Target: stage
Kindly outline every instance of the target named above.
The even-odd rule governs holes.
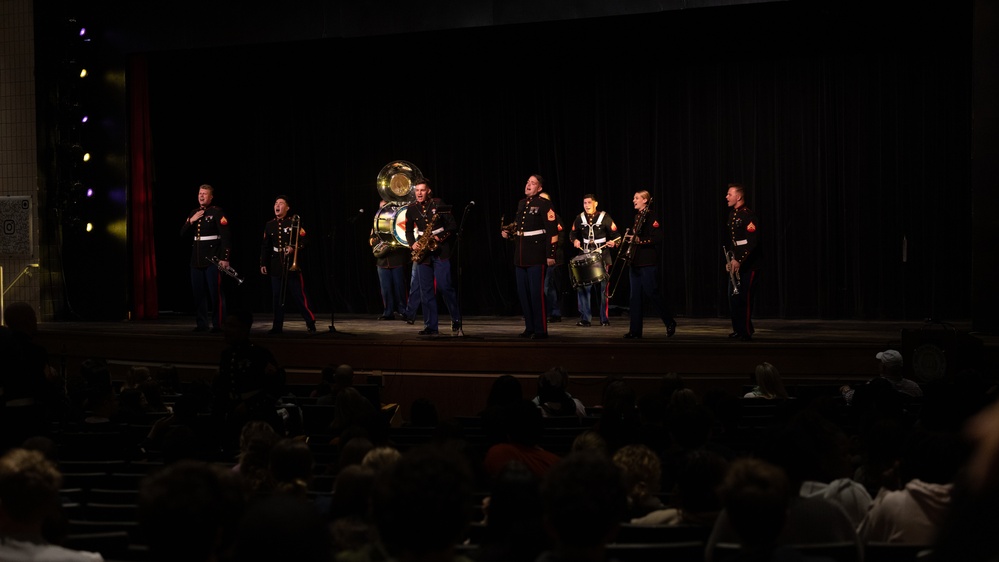
[[[767,360],[779,369],[787,385],[829,385],[867,379],[877,374],[876,353],[889,348],[899,349],[906,358],[910,377],[932,379],[976,364],[994,374],[999,337],[970,334],[970,323],[951,324],[883,321],[757,320],[754,341],[729,340],[730,321],[718,318],[677,318],[676,336],[668,339],[662,323],[647,316],[642,340],[623,339],[629,324],[626,316],[611,317],[611,326],[576,327],[574,318],[550,324],[548,340],[530,340],[519,337],[524,325],[520,317],[465,317],[461,334],[452,336],[448,316],[441,316],[441,336],[421,337],[422,319],[412,326],[401,320],[381,321],[372,316],[328,315],[317,318],[317,333],[308,334],[300,317],[286,321],[283,335],[268,335],[270,314],[256,314],[250,339],[271,350],[287,371],[292,391],[301,392],[317,382],[323,365],[352,364],[359,381],[380,384],[382,402],[400,404],[404,416],[413,400],[425,396],[436,403],[442,416],[474,416],[483,406],[492,380],[501,373],[520,377],[527,394],[534,391],[537,374],[559,364],[570,374],[570,391],[588,405],[598,405],[606,376],[623,375],[640,393],[656,389],[662,374],[676,371],[695,391],[721,390],[741,392],[756,364]],[[225,344],[222,333],[193,332],[194,318],[186,315],[163,315],[159,320],[111,322],[41,322],[36,340],[71,373],[87,357],[102,357],[111,363],[114,378],[121,379],[130,365],[176,365],[182,380],[211,379]]]

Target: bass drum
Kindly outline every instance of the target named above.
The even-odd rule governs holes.
[[[377,190],[380,196],[385,202],[398,204],[411,202],[415,200],[415,195],[412,191],[414,187],[414,182],[423,176],[420,170],[412,163],[402,160],[397,160],[385,165],[379,173],[376,179]]]
[[[570,271],[572,284],[574,288],[578,288],[604,282],[607,278],[607,273],[603,263],[603,257],[602,252],[597,251],[575,256],[570,263]]]
[[[409,246],[406,239],[406,205],[394,205],[388,204],[379,209],[375,215],[373,222],[373,226],[374,232],[379,241],[390,245],[407,247]]]

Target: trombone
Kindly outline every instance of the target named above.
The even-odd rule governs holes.
[[[301,225],[300,216],[296,214],[291,217],[291,231],[288,244],[284,247],[292,247],[291,258],[290,265],[288,262],[289,253],[285,253],[283,258],[285,267],[283,268],[280,295],[280,304],[283,308],[285,304],[287,285],[288,272],[299,272],[299,267],[297,263]]]

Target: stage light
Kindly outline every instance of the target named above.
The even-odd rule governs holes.
[[[85,27],[81,27],[79,31],[79,35],[80,37],[84,37],[86,34],[86,29]]]
[[[124,242],[127,240],[127,220],[123,218],[121,219],[115,220],[108,224],[106,228],[108,234]]]
[[[86,77],[87,75],[87,70],[84,68],[82,68],[79,75],[81,79]]]
[[[92,232],[93,228],[93,224],[89,222],[86,225],[86,232]]]
[[[91,158],[90,153],[85,153],[83,156],[83,161],[85,162],[89,162],[90,158]]]
[[[93,190],[92,188],[88,188],[86,192],[86,196],[89,198],[93,196]]]
[[[87,123],[89,118],[87,117],[89,116],[84,115],[81,119],[81,123]]]

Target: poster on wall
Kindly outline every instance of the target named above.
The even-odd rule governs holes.
[[[0,196],[0,256],[10,258],[29,258],[32,254],[31,196]]]

